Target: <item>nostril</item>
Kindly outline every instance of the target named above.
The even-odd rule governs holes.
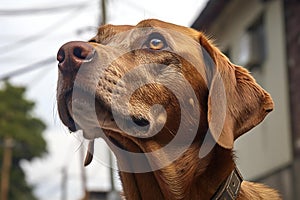
[[[133,122],[139,126],[144,127],[149,125],[150,123],[148,120],[140,116],[133,116],[131,117],[133,121]]]
[[[65,57],[65,51],[61,49],[60,49],[57,55],[57,59],[59,63],[62,63],[64,61]]]
[[[89,62],[93,59],[95,52],[94,48],[88,45],[84,45],[86,46],[82,46],[74,47],[73,51],[73,55],[81,60],[84,60],[85,62]]]
[[[84,59],[86,58],[86,55],[83,54],[83,49],[80,47],[75,47],[73,51],[73,56],[74,54],[77,58]]]

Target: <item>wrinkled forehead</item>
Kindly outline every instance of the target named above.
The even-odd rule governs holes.
[[[190,38],[194,40],[198,41],[199,36],[199,32],[193,29],[186,27],[170,23],[154,19],[150,19],[148,20],[144,20],[138,23],[136,27],[141,27],[139,28],[146,27],[150,27],[163,29],[175,33],[175,32]]]
[[[98,42],[99,43],[103,43],[109,39],[110,39],[115,36],[123,32],[125,32],[129,33],[132,28],[133,30],[134,26],[126,25],[114,25],[108,24],[106,25],[100,26],[98,30],[97,35],[93,38],[90,40],[94,40]]]
[[[111,42],[123,42],[121,43],[128,42],[134,42],[139,39],[141,40],[147,38],[151,33],[155,32],[159,33],[165,37],[170,40],[175,40],[172,42],[179,42],[184,40],[186,44],[189,42],[198,43],[199,33],[192,29],[185,27],[157,20],[150,19],[152,20],[146,20],[139,22],[136,26],[126,25],[106,25],[99,27],[97,35],[93,39],[102,44],[107,44]],[[168,41],[171,42],[173,41]]]

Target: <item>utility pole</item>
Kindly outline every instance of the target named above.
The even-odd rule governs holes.
[[[80,157],[79,162],[80,160],[81,177],[82,185],[82,189],[84,193],[84,197],[83,200],[87,200],[89,199],[88,195],[87,186],[87,179],[85,169],[83,164],[84,162],[84,149],[82,146],[80,149]]]
[[[110,174],[111,189],[111,191],[115,191],[114,177],[113,164],[113,157],[111,152],[109,151],[111,150],[108,150],[109,160]]]
[[[67,198],[67,179],[68,177],[67,172],[67,168],[65,167],[63,167],[61,172],[62,174],[61,190],[61,200],[66,200]]]
[[[107,20],[106,5],[106,0],[100,0],[101,2],[101,6],[100,11],[101,9],[101,14],[100,25],[102,25],[106,24]]]
[[[113,160],[113,156],[109,149],[108,152],[109,161],[110,171],[110,176],[111,190],[108,196],[108,199],[111,200],[118,199],[119,195],[116,192],[114,181]],[[100,0],[101,2],[101,9],[100,7],[101,12],[101,16],[100,25],[103,25],[107,23],[107,17],[106,0]]]
[[[109,149],[108,151],[109,162],[110,172],[110,176],[111,190],[108,197],[109,200],[119,199],[119,196],[116,191],[114,180],[113,160],[113,156]],[[101,21],[100,25],[103,25],[107,23],[107,19],[106,0],[100,0],[101,2],[101,8],[100,8],[102,12],[101,13]]]
[[[3,159],[1,174],[1,200],[8,200],[8,195],[10,183],[10,175],[12,160],[12,149],[14,145],[14,140],[10,137],[5,137],[4,140]]]

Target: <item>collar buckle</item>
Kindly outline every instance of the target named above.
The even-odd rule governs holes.
[[[243,179],[242,175],[240,173],[236,167],[231,173],[226,180],[220,187],[217,191],[215,195],[213,196],[212,200],[235,200],[237,197],[239,193]]]

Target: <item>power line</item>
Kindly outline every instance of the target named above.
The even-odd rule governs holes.
[[[30,88],[32,89],[38,86],[41,81],[44,80],[47,75],[50,75],[49,70],[48,68],[43,68],[43,70],[41,70],[34,75],[33,78],[30,79],[29,83],[34,83]],[[57,68],[53,68],[50,70],[57,70]]]
[[[12,77],[20,75],[26,73],[30,71],[32,71],[41,67],[44,67],[57,61],[55,57],[50,57],[48,58],[47,58],[37,62],[24,67],[16,70],[14,71],[1,76],[0,77],[0,81],[6,80]]]
[[[146,13],[153,16],[157,16],[157,14],[146,9],[146,7],[144,7],[141,5],[135,3],[139,1],[137,1],[133,2],[129,0],[126,0],[126,4],[130,7],[136,10],[137,11],[141,12],[142,10],[145,14]]]
[[[54,31],[52,30],[56,30],[60,27],[65,26],[67,22],[69,22],[74,19],[74,14],[78,14],[77,15],[85,9],[85,8],[90,5],[84,5],[86,6],[76,8],[75,10],[66,16],[60,19],[54,23],[38,33],[24,38],[12,43],[2,46],[0,46],[0,53],[1,55],[9,53],[14,50],[17,49],[22,48],[30,43],[34,42],[48,35]]]
[[[13,16],[27,15],[31,15],[49,13],[55,13],[73,9],[77,9],[79,8],[86,7],[87,4],[88,6],[88,2],[83,2],[85,3],[66,5],[62,5],[49,7],[43,8],[35,8],[17,9],[0,9],[0,16],[10,16],[15,17]]]

